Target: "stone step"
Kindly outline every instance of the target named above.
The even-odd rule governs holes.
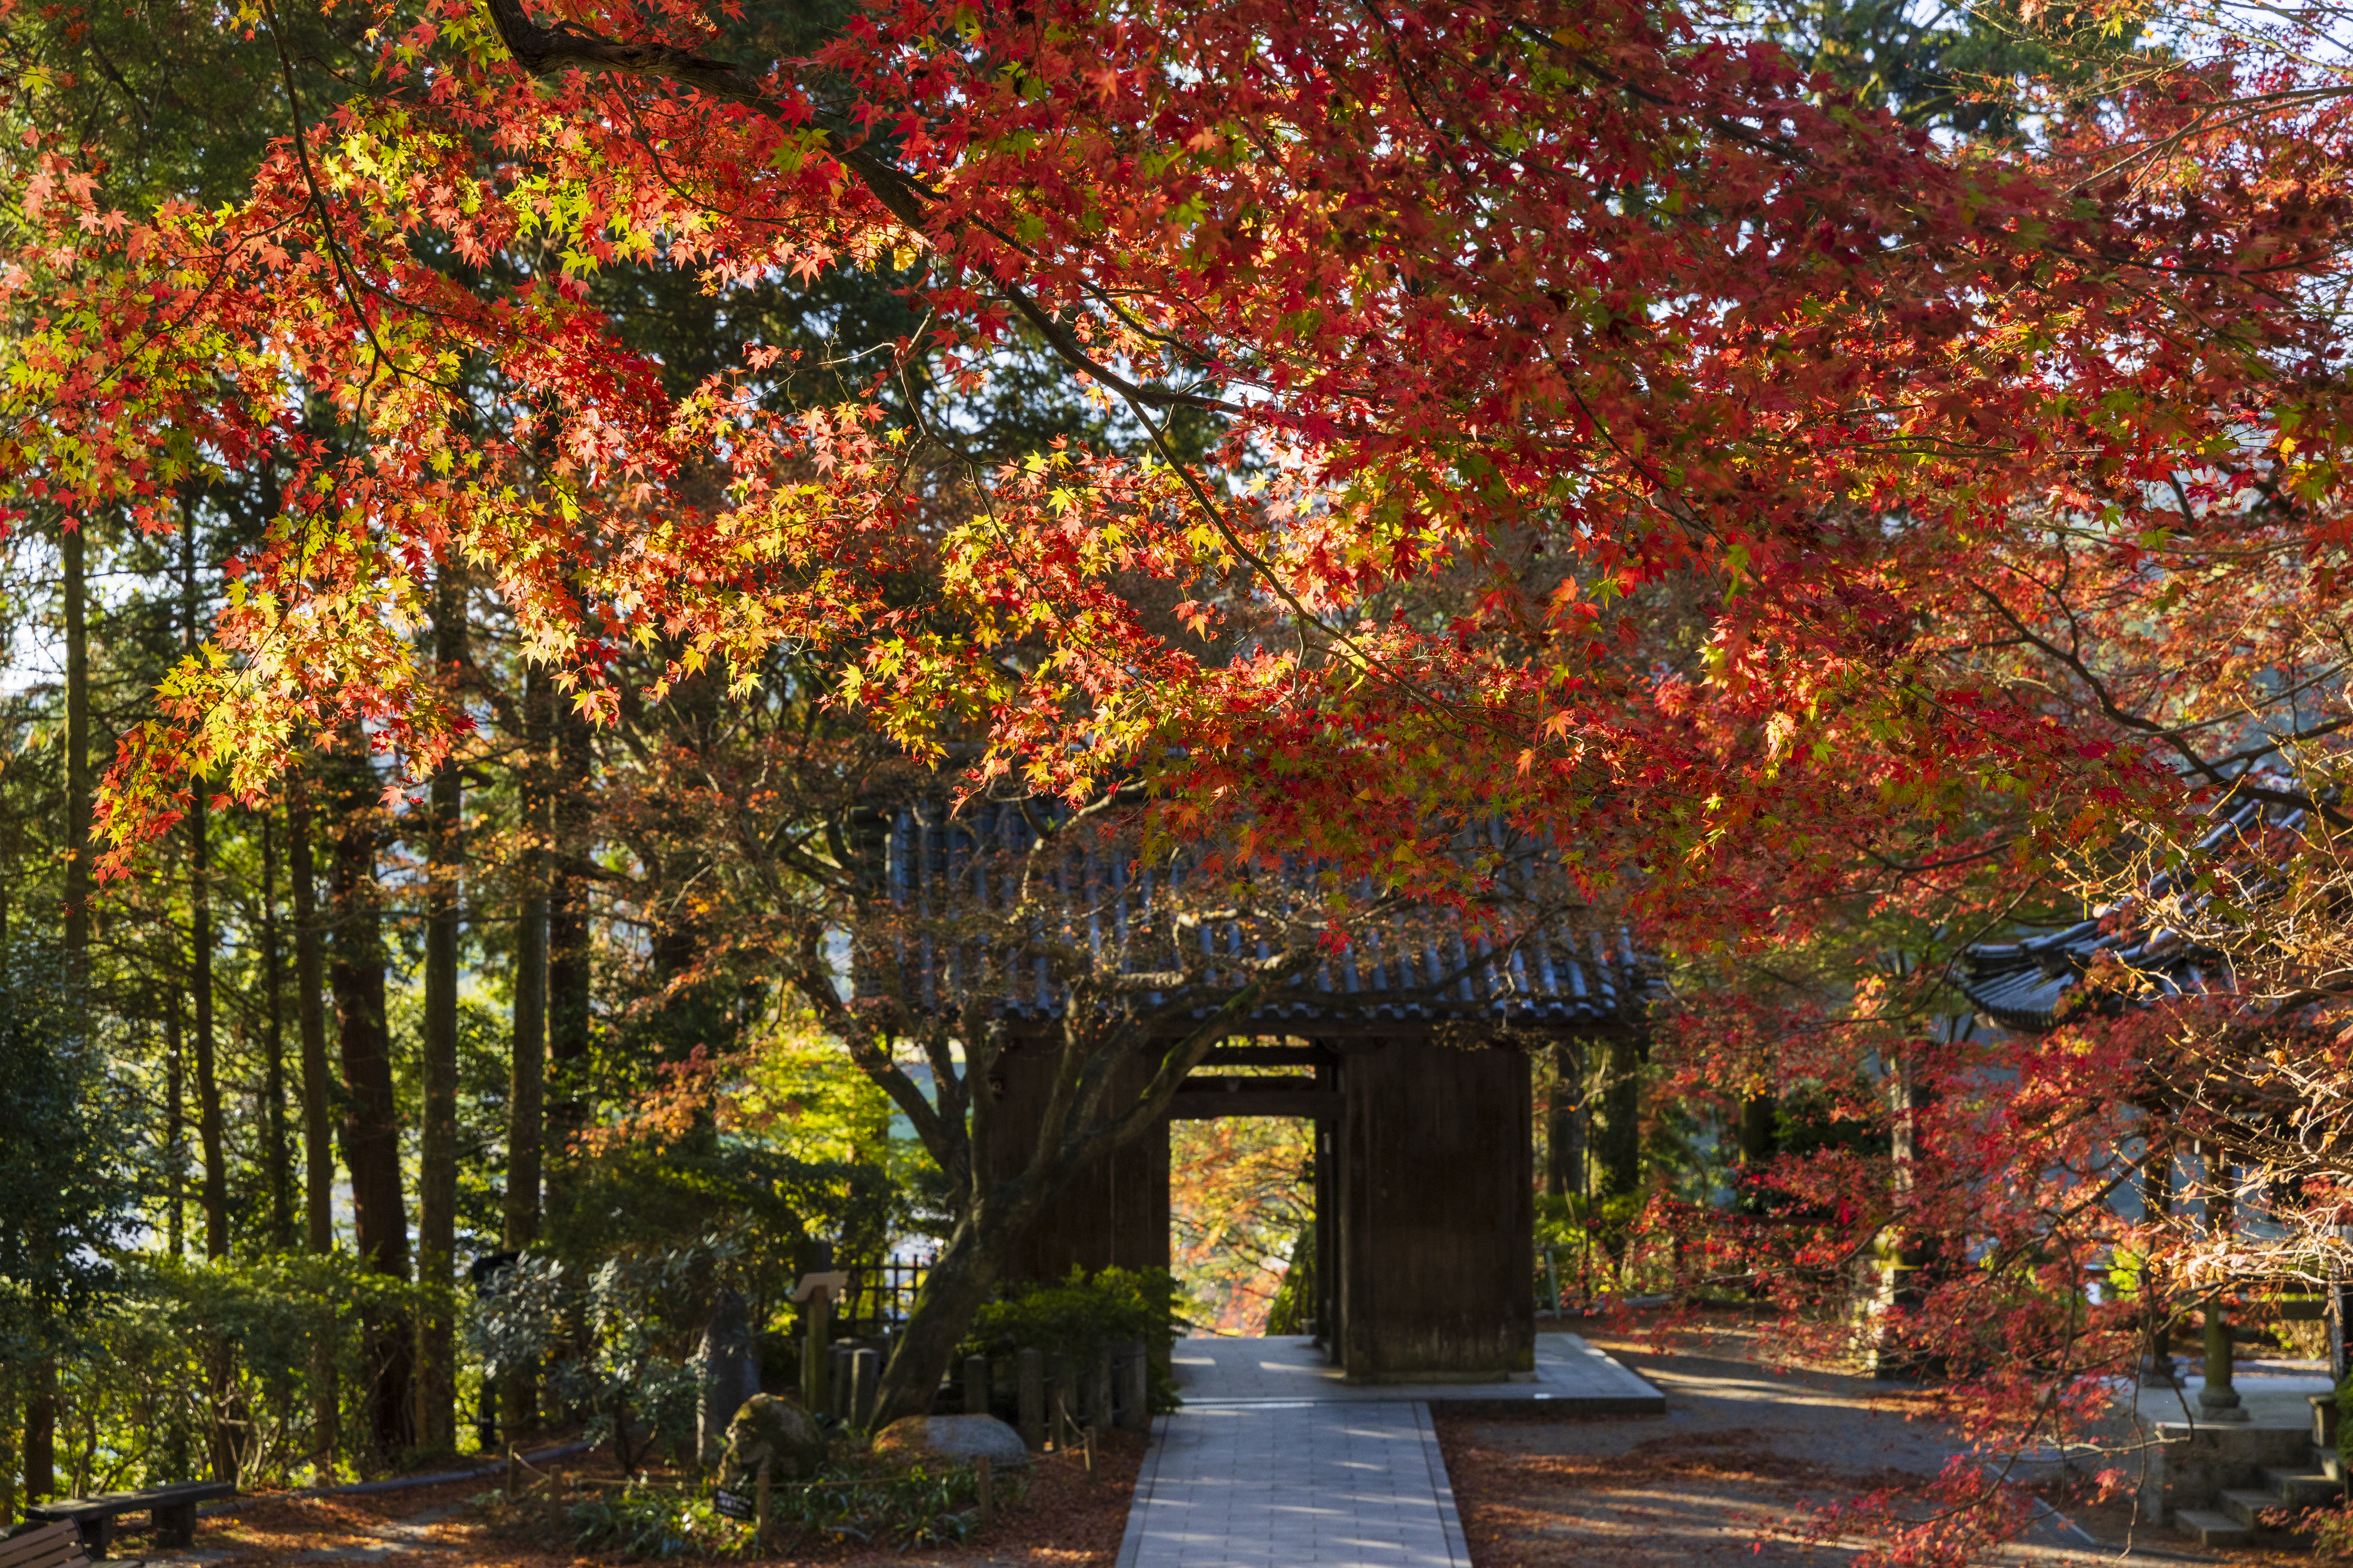
[[[2177,1512],[2175,1521],[2179,1531],[2206,1546],[2235,1546],[2250,1543],[2253,1533],[2247,1527],[2222,1514],[2202,1510],[2181,1510]]]
[[[2313,1468],[2335,1480],[2343,1480],[2344,1468],[2341,1458],[2334,1447],[2315,1445],[2311,1450]]]
[[[2252,1531],[2264,1529],[2261,1517],[2264,1513],[2284,1508],[2286,1504],[2283,1498],[2272,1491],[2250,1489],[2226,1489],[2220,1494],[2219,1501],[2223,1511]]]
[[[2290,1506],[2301,1508],[2328,1504],[2342,1500],[2345,1489],[2341,1481],[2319,1471],[2298,1472],[2267,1467],[2263,1473],[2265,1484]]]

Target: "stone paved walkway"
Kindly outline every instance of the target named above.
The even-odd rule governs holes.
[[[1401,1387],[1345,1385],[1306,1341],[1226,1339],[1180,1341],[1173,1357],[1187,1406],[1155,1424],[1154,1447],[1138,1482],[1117,1568],[1469,1568],[1470,1561],[1430,1415],[1430,1400],[1589,1402],[1598,1412],[1645,1408],[1662,1397],[1652,1386],[1574,1335],[1542,1335],[1535,1379],[1518,1384]]]
[[[1118,1568],[1468,1568],[1470,1563],[1427,1405],[1417,1402],[1299,1402],[1202,1406],[1163,1418],[1139,1481]]]
[[[1657,1414],[1664,1409],[1659,1390],[1573,1333],[1543,1333],[1536,1336],[1535,1376],[1521,1382],[1461,1384],[1350,1385],[1307,1338],[1203,1338],[1177,1341],[1172,1352],[1173,1368],[1188,1407],[1214,1404],[1311,1399],[1322,1402],[1439,1401],[1505,1405],[1525,1402],[1571,1401],[1585,1414]]]

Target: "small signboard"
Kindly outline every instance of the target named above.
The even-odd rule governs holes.
[[[723,1517],[741,1521],[755,1521],[757,1512],[755,1499],[746,1493],[732,1490],[723,1487],[714,1489],[712,1499],[714,1510]]]

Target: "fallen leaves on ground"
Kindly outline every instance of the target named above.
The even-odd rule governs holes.
[[[493,1533],[471,1507],[471,1499],[498,1485],[495,1476],[406,1491],[362,1495],[257,1497],[236,1512],[203,1521],[195,1547],[200,1553],[230,1552],[219,1568],[333,1568],[336,1563],[365,1563],[371,1568],[598,1568],[621,1561],[617,1555],[521,1544]],[[1110,1568],[1116,1559],[1146,1443],[1140,1435],[1112,1431],[1100,1437],[1095,1477],[1089,1479],[1077,1451],[1042,1455],[1027,1470],[1027,1496],[972,1540],[957,1546],[909,1552],[857,1542],[797,1543],[765,1557],[726,1560],[829,1568],[881,1568],[884,1563],[919,1568]],[[550,1467],[549,1485],[561,1489],[621,1479],[610,1458],[598,1455]],[[371,1555],[325,1557],[322,1551]]]

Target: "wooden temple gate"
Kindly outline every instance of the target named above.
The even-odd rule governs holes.
[[[1649,983],[1622,931],[1572,932],[1560,904],[1525,895],[1506,914],[1527,917],[1498,945],[1419,915],[1375,924],[1240,1017],[1178,1089],[1166,1117],[1143,1137],[1085,1167],[1028,1234],[1012,1267],[1013,1277],[1058,1280],[1071,1270],[1170,1266],[1169,1121],[1241,1115],[1301,1117],[1315,1123],[1316,1336],[1353,1383],[1497,1382],[1534,1374],[1534,1142],[1530,1048],[1563,1037],[1589,1040],[1641,1029]],[[1040,840],[1036,816],[997,805],[959,816],[912,807],[874,824],[875,851],[897,905],[936,922],[897,943],[891,966],[910,1005],[940,1006],[979,954],[970,911],[1013,910],[1014,860]],[[1022,871],[1029,910],[989,938],[1000,958],[1019,920],[1047,920],[1101,952],[1143,930],[1148,907],[1172,896],[1174,872],[1136,873],[1112,858],[1075,850]],[[1017,1163],[1050,1094],[1064,995],[1044,979],[1014,986],[995,1010],[1007,1033],[992,1093],[996,1161]],[[1248,945],[1244,919],[1198,929],[1201,953]],[[1216,997],[1179,1005],[1164,1024],[1163,1048],[1193,1030]],[[1151,1051],[1140,1051],[1111,1094],[1131,1103],[1150,1081]],[[1525,851],[1497,881],[1534,884]]]
[[[1029,1233],[1015,1268],[1022,1278],[1059,1279],[1075,1267],[1167,1268],[1171,1261],[1169,1121],[1241,1116],[1300,1117],[1314,1122],[1317,1339],[1352,1383],[1493,1382],[1534,1373],[1534,1146],[1531,1044],[1551,1032],[1588,1038],[1642,1026],[1638,1016],[1620,1016],[1621,987],[1612,984],[1544,1032],[1518,1025],[1499,1039],[1467,1040],[1461,1019],[1391,1020],[1384,1029],[1339,1016],[1284,1037],[1239,1037],[1216,1047],[1179,1089],[1167,1117],[1147,1135],[1088,1168]],[[1045,1049],[1015,1046],[1007,1055],[999,1124],[1018,1123],[1046,1097]],[[1219,1068],[1281,1069],[1280,1076],[1240,1076]]]

